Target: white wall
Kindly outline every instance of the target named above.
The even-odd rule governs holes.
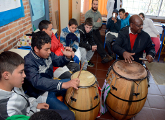
[[[60,14],[61,26],[61,30],[67,26],[68,26],[69,18],[69,9],[68,7],[69,5],[68,6],[69,2],[68,4],[69,0],[60,0]]]
[[[75,18],[77,20],[78,24],[79,26],[80,24],[80,19],[81,5],[81,0],[72,0],[72,18]]]

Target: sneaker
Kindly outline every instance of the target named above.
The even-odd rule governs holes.
[[[94,64],[93,63],[89,61],[88,64],[89,67],[94,67]]]
[[[114,59],[110,56],[109,55],[105,55],[107,56],[103,58],[101,62],[102,63],[106,63],[111,61],[112,60]]]

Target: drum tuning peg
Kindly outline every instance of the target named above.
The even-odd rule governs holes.
[[[98,98],[98,93],[94,98],[94,100]]]
[[[133,95],[137,97],[140,93],[133,93]]]
[[[112,85],[112,89],[113,89],[117,91],[117,88]]]
[[[76,99],[72,97],[71,96],[71,101],[75,101],[76,103]]]

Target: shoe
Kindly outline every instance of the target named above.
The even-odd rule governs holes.
[[[102,59],[101,63],[106,63],[112,61],[110,60],[114,60],[113,59],[111,56],[107,55]]]
[[[94,64],[92,62],[88,61],[88,66],[90,67],[94,67]]]

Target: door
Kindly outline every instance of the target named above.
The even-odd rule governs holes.
[[[47,0],[29,0],[30,8],[31,19],[32,23],[32,28],[34,32],[36,29],[38,29],[38,25],[40,21],[45,20],[49,20],[49,1]]]

